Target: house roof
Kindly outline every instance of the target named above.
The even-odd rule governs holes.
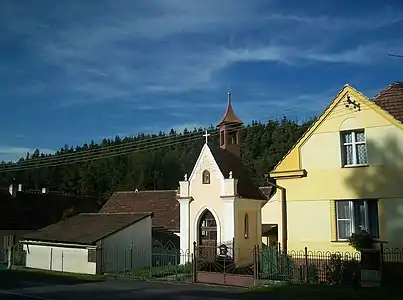
[[[394,118],[403,123],[403,82],[394,82],[375,96],[373,100],[377,105],[394,117]]]
[[[228,178],[230,170],[232,173],[234,178],[238,179],[238,196],[245,198],[261,200],[265,200],[266,198],[262,193],[257,185],[251,180],[251,176],[239,157],[228,151],[224,149],[218,148],[209,148],[214,158],[224,177]]]
[[[104,205],[101,209],[99,213],[133,213],[146,211],[150,211],[154,213],[153,226],[176,230],[179,229],[179,220],[180,218],[179,203],[176,198],[177,192],[176,190],[159,190],[155,191],[123,191],[115,192],[111,197]]]
[[[83,214],[77,215],[24,236],[23,238],[30,241],[53,242],[91,245],[100,240],[133,224],[147,217],[152,216],[152,213],[133,213],[113,214],[91,213],[85,213]]]
[[[87,212],[97,212],[99,208],[95,198],[70,195],[65,195],[52,192],[45,193],[21,191],[16,193],[16,198],[12,197],[7,189],[0,189],[0,230],[36,230],[57,222],[64,218],[75,214]]]

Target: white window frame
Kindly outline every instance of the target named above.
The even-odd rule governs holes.
[[[350,231],[349,236],[350,236],[354,233],[356,228],[355,223],[354,202],[354,200],[339,200],[334,204],[336,205],[335,210],[336,208],[336,224],[337,240],[340,241],[347,241],[349,237],[345,238],[341,238],[339,234],[340,234],[339,225],[339,221],[349,221],[350,223]],[[348,219],[343,219],[338,217],[338,208],[337,206],[339,202],[345,202],[348,201],[349,205],[349,210],[350,218]],[[362,199],[364,202],[364,212],[365,210],[364,218],[365,228],[362,229],[369,231],[369,218],[368,199]]]
[[[368,163],[368,155],[366,143],[367,138],[366,137],[366,132],[363,128],[359,130],[355,130],[343,131],[341,133],[341,139],[343,143],[342,150],[342,166],[345,167],[358,166],[367,165]],[[367,158],[365,163],[357,163],[357,145],[361,145],[363,144],[365,145],[366,155]],[[345,161],[347,157],[347,146],[352,146],[352,150],[353,162],[352,164],[345,164]],[[356,141],[356,137],[357,133],[364,133],[364,141]],[[348,134],[351,134],[352,138],[352,139],[351,143],[345,142],[344,141],[344,136]]]

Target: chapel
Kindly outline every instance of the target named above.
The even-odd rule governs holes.
[[[255,245],[262,245],[262,235],[261,209],[268,199],[262,192],[260,188],[252,182],[251,177],[241,160],[241,154],[240,131],[243,123],[234,112],[231,101],[231,93],[228,93],[228,100],[225,112],[217,126],[219,131],[220,147],[210,147],[208,141],[209,133],[205,133],[206,141],[194,166],[192,172],[184,175],[184,180],[179,182],[179,189],[177,198],[180,204],[180,248],[192,251],[195,247],[201,252],[214,256],[220,253],[218,249],[224,245],[229,255],[239,264],[248,264],[253,258],[253,249]]]

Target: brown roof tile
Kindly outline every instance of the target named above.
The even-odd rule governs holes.
[[[110,214],[89,213],[77,215],[24,236],[24,240],[51,242],[74,243],[79,244],[90,245],[118,231],[147,217],[153,215],[150,213],[138,213]]]
[[[373,98],[374,103],[381,107],[382,109],[386,111],[396,119],[403,123],[403,82],[396,82],[393,83],[383,90],[377,95]]]
[[[95,198],[60,194],[52,192],[44,193],[22,191],[17,193],[14,199],[7,190],[3,188],[0,192],[0,230],[36,230],[57,222],[67,213],[78,214],[78,213],[97,212],[99,209]]]
[[[130,212],[134,213],[138,212],[149,211],[154,213],[153,225],[158,227],[159,226],[170,229],[179,229],[180,214],[179,207],[179,203],[176,198],[177,192],[176,190],[159,190],[155,191],[125,191],[115,192],[99,211],[102,213],[126,213]]]
[[[238,194],[240,197],[261,200],[265,200],[266,198],[259,189],[257,185],[252,182],[251,176],[242,162],[241,158],[228,151],[224,149],[218,148],[210,148],[211,151],[221,171],[225,178],[229,178],[228,177],[231,170],[234,178],[238,179]]]

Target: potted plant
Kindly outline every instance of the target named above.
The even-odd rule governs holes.
[[[357,232],[352,234],[348,241],[349,245],[361,253],[361,281],[362,285],[369,286],[378,286],[380,282],[380,278],[381,258],[379,249],[375,246],[376,242],[372,236],[368,231],[362,229]]]
[[[375,241],[372,236],[369,232],[363,229],[362,229],[357,232],[352,234],[349,239],[348,241],[350,246],[351,246],[358,251],[362,252],[364,250],[371,250],[375,249]]]

